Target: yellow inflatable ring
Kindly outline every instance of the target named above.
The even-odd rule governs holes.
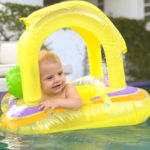
[[[133,87],[126,86],[123,64],[122,56],[127,50],[124,40],[119,32],[107,17],[96,7],[89,3],[82,1],[69,1],[50,6],[37,11],[26,18],[20,18],[26,23],[26,30],[20,38],[18,46],[18,66],[20,66],[21,72],[23,95],[23,100],[15,100],[13,96],[8,94],[3,99],[3,105],[2,103],[3,112],[1,119],[1,129],[12,132],[25,134],[48,133],[72,130],[81,129],[106,127],[128,125],[133,125],[144,121],[150,116],[150,98],[148,94],[145,90]],[[84,77],[78,80],[72,82],[76,87],[82,97],[84,104],[81,110],[76,111],[57,109],[54,115],[50,116],[48,111],[45,113],[39,111],[37,106],[41,96],[38,60],[38,55],[42,44],[47,37],[54,32],[63,28],[69,28],[77,32],[82,37],[86,44],[88,53],[90,69],[90,76]],[[107,63],[108,76],[104,76],[103,72],[100,48],[100,44],[102,44],[105,52]]]

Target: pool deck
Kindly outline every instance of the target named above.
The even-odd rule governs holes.
[[[4,92],[0,92],[0,99],[2,99],[2,97],[8,92],[6,91],[2,91]]]
[[[132,86],[141,88],[150,87],[150,81],[144,81],[140,82],[133,82],[127,83],[128,86]]]

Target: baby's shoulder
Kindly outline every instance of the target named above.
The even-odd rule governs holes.
[[[75,86],[69,83],[67,83],[65,89],[65,91],[68,93],[72,93],[70,92],[76,91],[76,90]]]
[[[78,97],[78,95],[79,95],[77,90],[75,86],[69,83],[66,85],[66,95],[65,93],[66,97]]]
[[[67,83],[65,87],[67,91],[68,90],[74,88],[75,88],[72,84],[68,83]]]

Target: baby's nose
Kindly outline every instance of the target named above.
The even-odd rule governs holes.
[[[55,78],[55,82],[59,82],[60,80],[60,79],[57,75]]]

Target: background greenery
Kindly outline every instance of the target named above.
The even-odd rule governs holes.
[[[1,33],[0,40],[3,41],[18,40],[20,36],[23,32],[25,28],[24,23],[18,19],[22,17],[26,17],[30,14],[38,9],[42,8],[40,7],[31,6],[27,5],[23,5],[7,3],[4,4],[0,3],[3,7],[4,8],[0,9],[0,35]]]
[[[150,80],[150,32],[145,29],[146,21],[144,20],[131,20],[123,18],[116,18],[118,19],[111,18],[112,21],[117,28],[125,39],[128,51],[125,56],[126,63],[125,67],[126,75],[133,77],[135,81],[142,80]]]
[[[145,80],[150,80],[150,41],[149,43],[150,37],[150,32],[146,31],[145,28],[146,21],[144,20],[131,20],[124,18],[110,18],[114,24],[120,32],[124,38],[126,42],[128,50],[126,54],[125,61],[126,61],[125,65],[125,69],[126,75],[134,79],[134,81]],[[18,40],[20,36],[23,32],[25,28],[24,23],[18,19],[22,17],[26,17],[30,14],[38,9],[42,7],[38,7],[26,5],[22,5],[16,4],[7,3],[5,4],[0,4],[4,6],[4,8],[0,10],[0,41],[9,41]]]

